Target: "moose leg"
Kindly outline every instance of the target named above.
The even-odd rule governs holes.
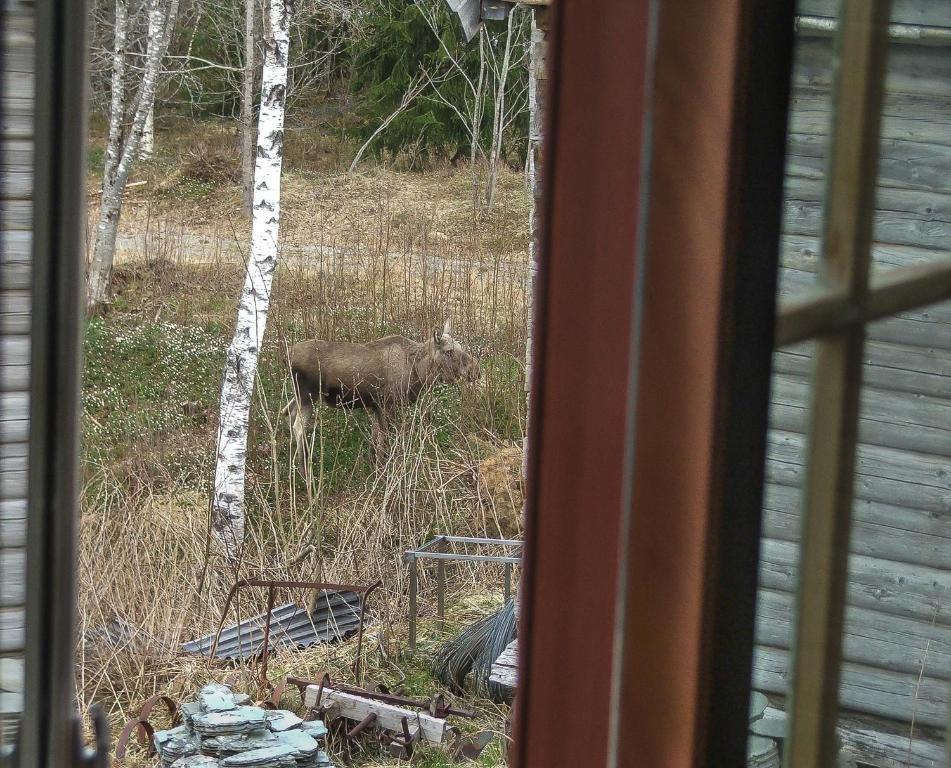
[[[370,409],[371,419],[371,439],[369,449],[369,460],[371,464],[377,464],[382,463],[385,453],[387,422],[385,414],[382,409],[377,407]]]
[[[299,454],[301,470],[306,472],[309,462],[309,428],[311,417],[313,413],[313,404],[310,398],[295,398],[291,406],[291,421],[294,443]]]

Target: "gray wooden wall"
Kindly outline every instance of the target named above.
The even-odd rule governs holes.
[[[28,405],[30,332],[30,272],[32,159],[33,31],[32,4],[5,2],[2,44],[2,101],[0,105],[0,209],[2,217],[0,248],[0,657],[0,718],[6,725],[0,731],[0,740],[10,737],[9,718],[19,707],[18,682],[23,646],[24,558],[26,506],[26,469],[28,441]]]
[[[864,374],[841,693],[842,706],[853,712],[851,738],[873,765],[943,765],[940,729],[947,726],[951,668],[951,302],[878,322],[869,328]],[[875,272],[951,255],[951,45],[893,43],[890,47],[874,239]],[[789,652],[795,600],[800,493],[804,476],[804,448],[810,390],[811,346],[803,344],[776,353],[772,395],[754,685],[770,693],[785,694],[789,677]],[[823,176],[831,115],[832,39],[800,33],[798,38],[786,176],[780,290],[783,296],[795,295],[815,284],[822,216]],[[951,28],[951,0],[895,0],[892,21]],[[800,0],[800,14],[834,15],[834,0]],[[922,737],[909,745],[912,720]]]

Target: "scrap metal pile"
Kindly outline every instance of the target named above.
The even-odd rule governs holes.
[[[332,765],[321,747],[327,731],[322,721],[305,721],[288,710],[269,710],[252,705],[247,695],[234,693],[226,685],[210,684],[202,689],[196,701],[180,706],[182,724],[174,728],[154,733],[153,742],[163,768],[321,768]]]

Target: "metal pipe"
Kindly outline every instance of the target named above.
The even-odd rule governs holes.
[[[476,562],[494,562],[503,563],[520,564],[522,560],[520,556],[504,555],[477,555],[453,553],[423,552],[407,553],[407,558],[418,559],[446,560]]]
[[[441,535],[434,538],[422,546],[413,551],[417,552],[424,551],[428,551],[437,544],[448,543],[461,543],[485,545],[490,545],[522,547],[525,541],[518,539],[501,539],[481,537],[471,537],[447,535]]]
[[[410,573],[409,596],[409,646],[410,650],[416,650],[417,632],[417,628],[416,624],[417,618],[418,567],[416,555],[414,555],[410,557],[409,568]]]
[[[903,42],[937,45],[951,45],[951,28],[932,26],[895,23],[890,23],[888,27],[888,37],[892,40]],[[816,16],[797,16],[794,23],[794,28],[797,32],[810,33],[825,36],[830,36],[835,34],[839,26],[839,21],[835,18]]]
[[[504,568],[504,578],[503,595],[506,602],[510,599],[512,583],[512,563],[505,563]]]
[[[446,561],[441,559],[437,561],[437,628],[441,634],[445,628],[445,604],[446,582]],[[445,552],[447,545],[444,536],[443,540],[440,544],[441,552]]]
[[[347,733],[347,739],[353,739],[377,720],[377,715],[375,712],[371,712]]]
[[[272,614],[274,606],[275,594],[275,588],[272,583],[268,589],[266,616],[260,666],[260,679],[262,686],[266,686],[268,682],[266,677],[269,653],[269,639],[271,626]]]
[[[362,684],[362,647],[364,631],[364,623],[366,603],[370,593],[382,585],[382,580],[378,579],[375,583],[366,588],[361,594],[360,601],[360,618],[358,630],[356,653],[356,658],[354,664],[354,674],[358,684]]]

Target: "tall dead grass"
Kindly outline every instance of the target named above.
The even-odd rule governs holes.
[[[105,704],[115,729],[156,691],[185,697],[210,678],[221,679],[230,668],[180,654],[180,643],[214,630],[220,618],[227,589],[237,577],[322,580],[367,584],[382,578],[385,587],[372,599],[373,624],[362,653],[374,679],[408,679],[432,693],[438,684],[417,676],[426,663],[405,656],[406,575],[402,554],[439,533],[499,536],[499,525],[480,498],[475,470],[480,460],[519,439],[523,431],[524,263],[512,257],[511,245],[523,232],[481,234],[478,227],[439,237],[446,224],[433,215],[407,215],[383,190],[362,210],[352,212],[356,223],[324,235],[317,215],[310,229],[291,229],[284,239],[252,420],[247,483],[247,540],[239,569],[226,568],[209,539],[209,503],[219,378],[210,377],[195,402],[176,402],[174,393],[120,406],[188,412],[189,418],[159,419],[162,430],[88,429],[79,557],[80,600],[79,691],[82,705]],[[309,337],[362,340],[397,332],[419,339],[451,315],[456,335],[483,359],[484,380],[474,388],[438,388],[404,411],[390,434],[385,461],[371,468],[364,459],[368,427],[364,415],[319,409],[313,435],[315,459],[306,474],[297,469],[283,407],[290,397],[286,372],[287,346]],[[177,218],[155,216],[144,231],[125,231],[126,258],[116,269],[117,298],[103,323],[116,329],[164,324],[201,329],[223,361],[242,277],[243,242],[236,221],[221,220],[213,231],[194,231]],[[501,569],[475,565],[449,568],[451,602],[466,616],[501,598]],[[353,641],[275,657],[271,677],[290,671],[306,676],[328,668],[344,675],[354,657]],[[435,638],[433,626],[424,624],[434,605],[432,582],[422,573],[423,647]],[[229,620],[263,611],[263,594],[247,593]],[[162,355],[148,359],[137,374],[150,380],[162,376]],[[85,414],[101,425],[116,416],[114,407]],[[254,667],[240,668],[246,688],[253,687]],[[502,727],[498,708],[487,707],[490,725]]]

